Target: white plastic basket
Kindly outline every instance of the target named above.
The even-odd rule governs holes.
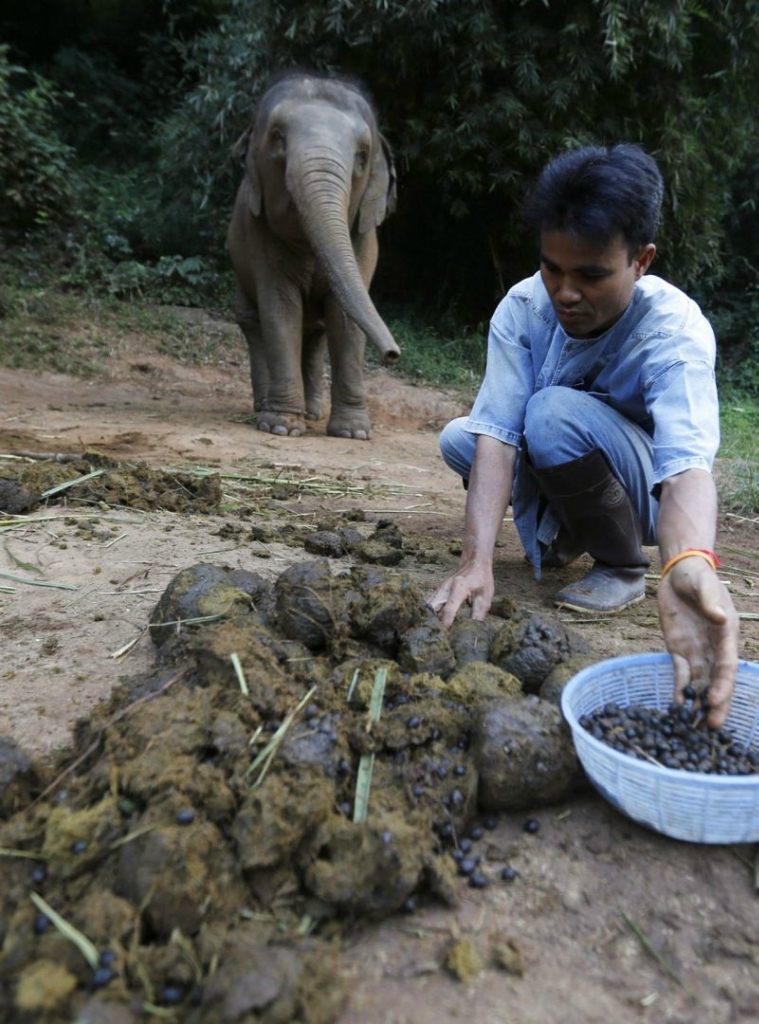
[[[590,715],[611,701],[623,707],[638,704],[664,711],[672,701],[674,682],[672,659],[667,653],[648,653],[605,660],[581,670],[562,689],[561,709],[572,731],[576,752],[587,776],[603,797],[632,820],[675,839],[693,842],[719,844],[759,842],[759,774],[744,776],[723,776],[665,768],[615,750],[593,736],[578,722],[583,715]],[[759,664],[740,661],[731,709],[726,725],[745,746],[759,746]]]

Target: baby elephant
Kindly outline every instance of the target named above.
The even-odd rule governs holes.
[[[237,284],[236,316],[249,347],[256,427],[275,434],[303,436],[307,419],[321,419],[325,347],[329,352],[331,368],[331,400],[327,434],[343,438],[368,439],[371,435],[363,378],[365,336],[377,346],[385,363],[395,363],[401,352],[367,293],[379,256],[376,229],[395,205],[395,174],[389,147],[379,131],[374,110],[362,88],[353,80],[289,71],[272,81],[260,100],[252,124],[238,143],[244,171],[228,232],[228,244]]]

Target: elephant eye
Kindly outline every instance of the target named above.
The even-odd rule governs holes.
[[[269,135],[269,144],[274,155],[279,155],[284,154],[286,146],[285,134],[281,128],[275,126],[271,128]]]
[[[366,170],[369,160],[369,151],[367,147],[360,147],[355,153],[354,168],[356,173],[361,174]]]

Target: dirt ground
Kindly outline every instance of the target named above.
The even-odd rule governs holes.
[[[285,539],[293,524],[306,528],[337,512],[362,512],[365,531],[379,520],[392,520],[405,536],[437,544],[445,556],[429,563],[417,558],[395,568],[428,593],[456,566],[464,493],[437,455],[437,430],[465,408],[462,398],[411,385],[380,369],[368,375],[374,436],[368,443],[326,438],[322,421],[303,439],[275,438],[251,429],[249,384],[244,356],[213,366],[188,366],[149,351],[137,335],[110,354],[102,376],[88,380],[0,369],[0,458],[37,453],[80,454],[86,450],[177,471],[202,467],[222,473],[223,511],[204,515],[73,504],[39,508],[4,533],[0,545],[0,737],[11,737],[29,756],[50,758],[71,744],[75,724],[105,701],[119,682],[151,670],[156,654],[146,626],[157,601],[177,572],[200,561],[254,571],[270,581],[305,555]],[[594,1022],[708,1024],[759,1021],[759,921],[752,846],[718,847],[677,843],[630,823],[589,790],[559,805],[505,815],[480,843],[486,862],[514,866],[517,878],[479,891],[462,884],[456,908],[425,901],[413,912],[355,928],[340,952],[341,970],[349,979],[347,999],[338,1024],[438,1024],[472,1017],[496,1024],[590,1024]],[[597,622],[565,614],[562,620],[585,637],[599,657],[663,649],[655,605],[657,559],[655,552],[646,600],[620,617]],[[718,547],[739,612],[755,614],[759,520],[723,514]],[[577,565],[535,581],[521,554],[513,526],[504,525],[497,561],[497,591],[529,610],[549,611],[553,591],[577,572]],[[445,968],[446,952],[456,938],[468,939],[482,960],[465,981]],[[741,657],[759,659],[759,622],[743,620]],[[495,937],[517,952],[518,968],[497,966],[488,956]],[[266,540],[240,541],[240,520],[266,527]],[[539,820],[540,830],[530,835],[522,828],[528,816]]]

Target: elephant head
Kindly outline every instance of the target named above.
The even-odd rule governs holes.
[[[401,352],[370,298],[367,290],[376,262],[376,228],[393,208],[397,189],[391,151],[378,129],[374,108],[360,87],[349,80],[289,71],[270,84],[260,102],[251,127],[239,142],[245,175],[242,187],[249,212],[256,218],[264,217],[271,232],[294,247],[304,243],[317,255],[331,290],[344,313],[365,333],[378,349],[384,362],[394,362]]]

